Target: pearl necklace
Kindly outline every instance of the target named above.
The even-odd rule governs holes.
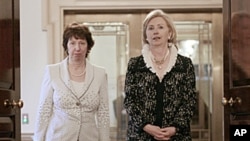
[[[86,72],[86,70],[85,68],[83,72],[79,74],[75,74],[70,71],[69,71],[72,76],[79,77],[83,76]]]
[[[151,51],[151,55],[152,57],[151,58],[154,63],[156,64],[158,69],[161,70],[162,69],[162,65],[166,60],[168,56],[170,51],[168,50],[163,58],[160,60],[155,59],[155,58],[152,53]]]
[[[83,70],[84,71],[79,74],[75,74],[70,71],[69,62],[68,63],[68,70],[70,75],[72,76],[79,77],[83,76],[86,72],[86,68]]]

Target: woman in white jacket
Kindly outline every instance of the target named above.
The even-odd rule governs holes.
[[[109,141],[109,112],[107,80],[107,75],[104,69],[90,64],[86,59],[90,51],[94,44],[91,33],[87,27],[81,24],[73,23],[66,27],[63,34],[63,48],[68,56],[59,63],[46,66],[46,68],[41,90],[39,107],[38,112],[34,135],[34,141]]]

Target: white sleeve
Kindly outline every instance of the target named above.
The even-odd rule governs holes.
[[[48,66],[47,66],[45,70],[45,72],[41,88],[40,95],[39,107],[38,108],[36,120],[35,127],[34,135],[33,140],[36,141],[45,141],[45,138],[47,129],[50,119],[52,111],[53,103],[53,89],[51,83],[50,70]]]

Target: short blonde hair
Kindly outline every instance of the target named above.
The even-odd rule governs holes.
[[[148,24],[153,18],[157,17],[161,17],[165,20],[167,25],[170,30],[171,34],[169,41],[170,42],[174,44],[175,45],[176,45],[176,41],[177,35],[176,35],[177,33],[172,19],[165,13],[161,10],[157,9],[155,10],[154,10],[147,14],[147,15],[143,22],[143,42],[144,44],[148,44],[146,33],[146,31]]]

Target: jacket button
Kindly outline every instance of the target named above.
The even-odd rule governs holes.
[[[80,102],[76,102],[76,105],[79,106],[80,106]]]

